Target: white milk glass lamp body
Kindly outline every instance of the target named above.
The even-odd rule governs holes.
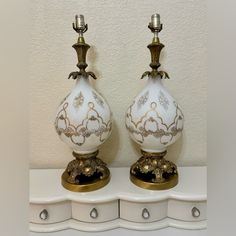
[[[129,132],[130,136],[136,143],[140,145],[141,149],[146,152],[156,153],[165,151],[167,146],[168,146],[175,142],[180,136],[183,129],[183,114],[179,106],[173,97],[169,93],[162,84],[163,83],[159,75],[155,78],[151,77],[147,78],[147,83],[145,87],[135,98],[132,104],[128,109],[126,115],[126,126]]]
[[[109,106],[102,96],[95,91],[91,86],[88,78],[81,76],[76,80],[76,84],[75,86],[62,102],[58,108],[55,123],[56,130],[60,137],[62,141],[72,148],[75,153],[83,154],[90,153],[97,151],[99,146],[106,141],[109,136],[111,132],[112,126],[112,117],[111,112]]]

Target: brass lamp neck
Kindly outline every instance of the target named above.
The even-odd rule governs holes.
[[[81,70],[79,71],[85,71],[85,68],[88,66],[86,62],[86,56],[87,52],[90,47],[87,43],[86,45],[83,35],[87,30],[88,29],[88,25],[84,23],[84,16],[82,15],[76,15],[75,18],[75,23],[72,23],[73,28],[79,35],[77,42],[72,47],[76,50],[78,59],[77,67]]]
[[[153,14],[151,17],[151,21],[148,26],[148,27],[153,33],[154,34],[152,42],[147,47],[149,48],[151,55],[151,62],[149,65],[152,69],[151,73],[150,71],[148,71],[144,72],[141,78],[141,79],[147,76],[148,75],[149,77],[158,78],[159,75],[162,78],[169,78],[167,72],[162,71],[158,71],[158,69],[160,66],[161,65],[159,61],[161,51],[164,46],[160,41],[158,35],[159,33],[162,29],[162,25],[160,21],[160,15],[158,14]]]
[[[79,34],[77,42],[72,47],[76,50],[77,54],[78,61],[77,66],[80,70],[79,72],[72,72],[70,73],[68,78],[73,77],[71,78],[76,79],[81,75],[85,77],[88,77],[89,75],[95,79],[97,78],[93,72],[86,72],[86,70],[85,70],[88,65],[86,62],[86,58],[87,52],[90,47],[90,45],[86,43],[83,35],[88,29],[88,25],[86,23],[85,25],[84,16],[82,15],[76,15],[75,18],[75,22],[72,23],[72,26],[75,31]]]
[[[153,70],[157,71],[157,70],[160,66],[161,65],[159,61],[160,53],[162,49],[164,46],[160,41],[158,35],[158,34],[162,29],[162,25],[160,21],[160,15],[158,14],[153,14],[151,17],[151,21],[148,26],[149,29],[153,32],[154,36],[152,42],[152,43],[147,46],[149,49],[151,53],[151,61],[150,66],[152,69]]]

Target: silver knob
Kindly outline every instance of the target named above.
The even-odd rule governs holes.
[[[142,218],[145,219],[149,219],[150,217],[150,213],[149,212],[145,207],[142,212]]]
[[[94,219],[96,219],[98,216],[98,212],[96,208],[93,208],[90,213],[90,217]]]
[[[196,218],[200,216],[200,210],[198,208],[194,207],[192,209],[192,215],[195,219]]]
[[[44,220],[48,219],[48,217],[49,215],[47,210],[45,209],[41,211],[39,215],[40,219]]]

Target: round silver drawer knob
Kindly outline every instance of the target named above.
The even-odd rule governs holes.
[[[142,212],[142,218],[145,219],[149,219],[150,217],[150,213],[149,212],[145,207]]]
[[[45,220],[49,218],[48,217],[49,215],[47,210],[45,209],[41,211],[39,215],[39,216],[41,220]]]
[[[96,208],[93,208],[90,213],[90,217],[94,219],[96,219],[98,216],[98,212]]]
[[[200,210],[198,208],[194,207],[192,209],[192,216],[196,218],[200,216]]]

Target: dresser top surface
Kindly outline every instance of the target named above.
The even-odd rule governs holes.
[[[173,189],[156,191],[143,189],[136,186],[129,180],[129,168],[110,168],[111,175],[111,179],[108,185],[96,191],[79,193],[69,191],[63,188],[61,184],[61,175],[64,170],[62,169],[30,169],[30,203],[41,204],[54,203],[64,201],[73,201],[89,203],[107,202],[119,199],[134,202],[152,202],[170,199],[174,199],[186,201],[205,201],[207,197],[206,191],[207,187],[207,175],[206,167],[178,167],[179,177],[179,183]]]

